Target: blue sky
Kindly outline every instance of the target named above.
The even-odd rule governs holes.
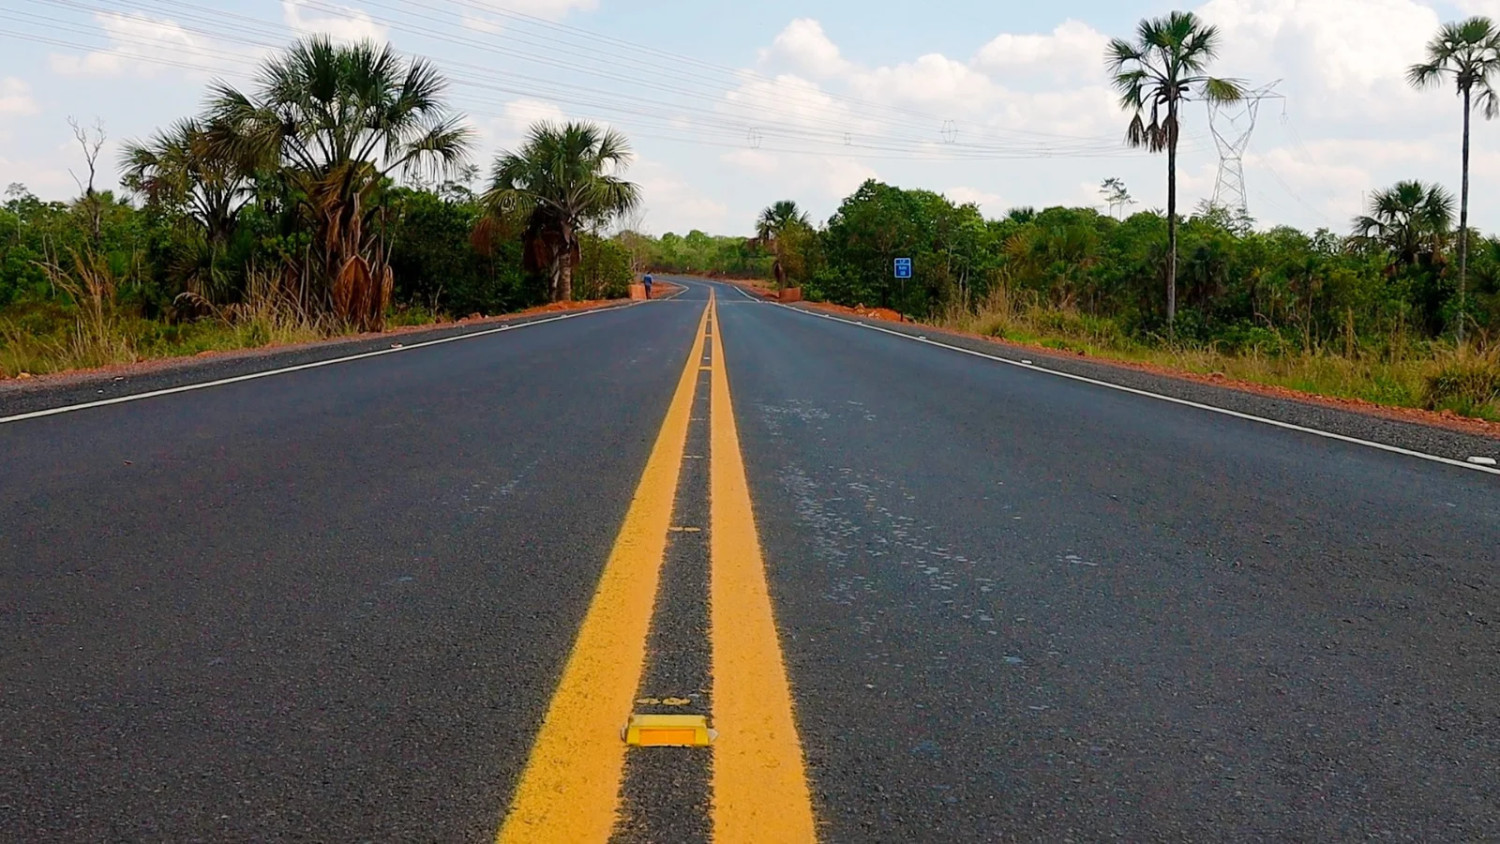
[[[914,11],[912,5],[874,2],[645,3],[622,0],[240,0],[8,0],[0,11],[0,185],[20,181],[47,199],[74,195],[81,161],[66,120],[101,121],[108,135],[100,186],[112,186],[119,140],[142,136],[197,109],[211,77],[243,85],[260,57],[299,34],[322,31],[339,38],[386,37],[406,52],[431,58],[453,78],[452,101],[477,131],[476,163],[485,168],[496,150],[516,144],[533,119],[581,118],[609,123],[629,135],[639,156],[628,173],[645,187],[646,211],[635,223],[651,231],[747,233],[759,208],[781,197],[796,199],[821,220],[865,177],[940,191],[997,216],[1013,205],[1102,205],[1097,186],[1105,177],[1123,177],[1142,208],[1165,205],[1164,162],[1119,144],[1127,117],[1116,108],[1101,62],[1104,41],[1174,7],[1156,2],[949,2]],[[1283,99],[1263,102],[1244,162],[1251,214],[1261,223],[1345,229],[1369,191],[1408,177],[1457,186],[1459,111],[1452,94],[1412,92],[1400,78],[1440,22],[1467,14],[1500,15],[1500,0],[1210,0],[1183,5],[1222,28],[1225,43],[1215,72],[1264,84],[1280,78]],[[1188,112],[1180,200],[1189,207],[1213,194],[1218,161],[1205,109]],[[1475,135],[1474,222],[1486,230],[1500,229],[1496,124],[1479,123]]]

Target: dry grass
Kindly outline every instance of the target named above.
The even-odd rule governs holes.
[[[115,294],[118,286],[103,262],[75,256],[75,271],[68,273],[55,266],[47,268],[54,282],[72,298],[75,304],[39,303],[13,308],[0,318],[0,377],[15,377],[24,373],[34,375],[219,351],[301,343],[337,336],[346,332],[333,318],[310,313],[277,292],[275,280],[266,274],[253,274],[243,302],[211,310],[206,318],[175,324],[143,318],[117,305]],[[432,315],[420,310],[397,315],[396,324],[417,324],[434,321]]]
[[[1114,321],[1028,302],[1000,288],[976,309],[952,308],[937,321],[941,327],[1101,358],[1152,364],[1195,373],[1288,388],[1317,395],[1360,399],[1391,406],[1444,410],[1500,422],[1500,346],[1459,348],[1439,343],[1418,346],[1393,337],[1381,353],[1367,351],[1350,335],[1335,349],[1308,351],[1283,343],[1271,348],[1253,347],[1231,354],[1217,347],[1142,342],[1127,335]]]

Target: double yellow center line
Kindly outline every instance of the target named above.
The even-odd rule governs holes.
[[[645,663],[646,648],[700,368],[710,368],[710,618],[713,725],[719,734],[712,748],[712,825],[715,842],[813,842],[816,838],[810,795],[734,417],[715,297],[711,293],[669,408],[497,838],[498,844],[608,841],[618,814],[626,749],[619,730],[630,714]],[[711,365],[702,364],[709,322],[713,323]]]

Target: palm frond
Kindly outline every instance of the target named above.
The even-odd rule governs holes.
[[[1147,131],[1141,113],[1137,112],[1127,127],[1126,142],[1130,147],[1137,148],[1145,147],[1147,143]]]
[[[1224,79],[1208,77],[1202,79],[1199,83],[1204,101],[1212,103],[1228,103],[1237,102],[1245,96],[1245,87],[1241,81],[1232,79]]]
[[[1409,67],[1406,75],[1408,82],[1411,86],[1419,89],[1436,86],[1442,82],[1442,68],[1437,64],[1429,62],[1427,63],[1415,64]]]

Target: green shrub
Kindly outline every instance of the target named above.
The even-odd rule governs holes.
[[[1214,335],[1213,342],[1226,352],[1240,354],[1251,352],[1278,354],[1282,352],[1285,344],[1281,334],[1268,328],[1251,324],[1240,323],[1225,327]]]
[[[1427,377],[1425,402],[1428,409],[1447,409],[1468,415],[1493,415],[1500,404],[1500,363],[1492,359],[1476,357],[1467,358],[1459,357],[1445,364],[1436,372]]]

